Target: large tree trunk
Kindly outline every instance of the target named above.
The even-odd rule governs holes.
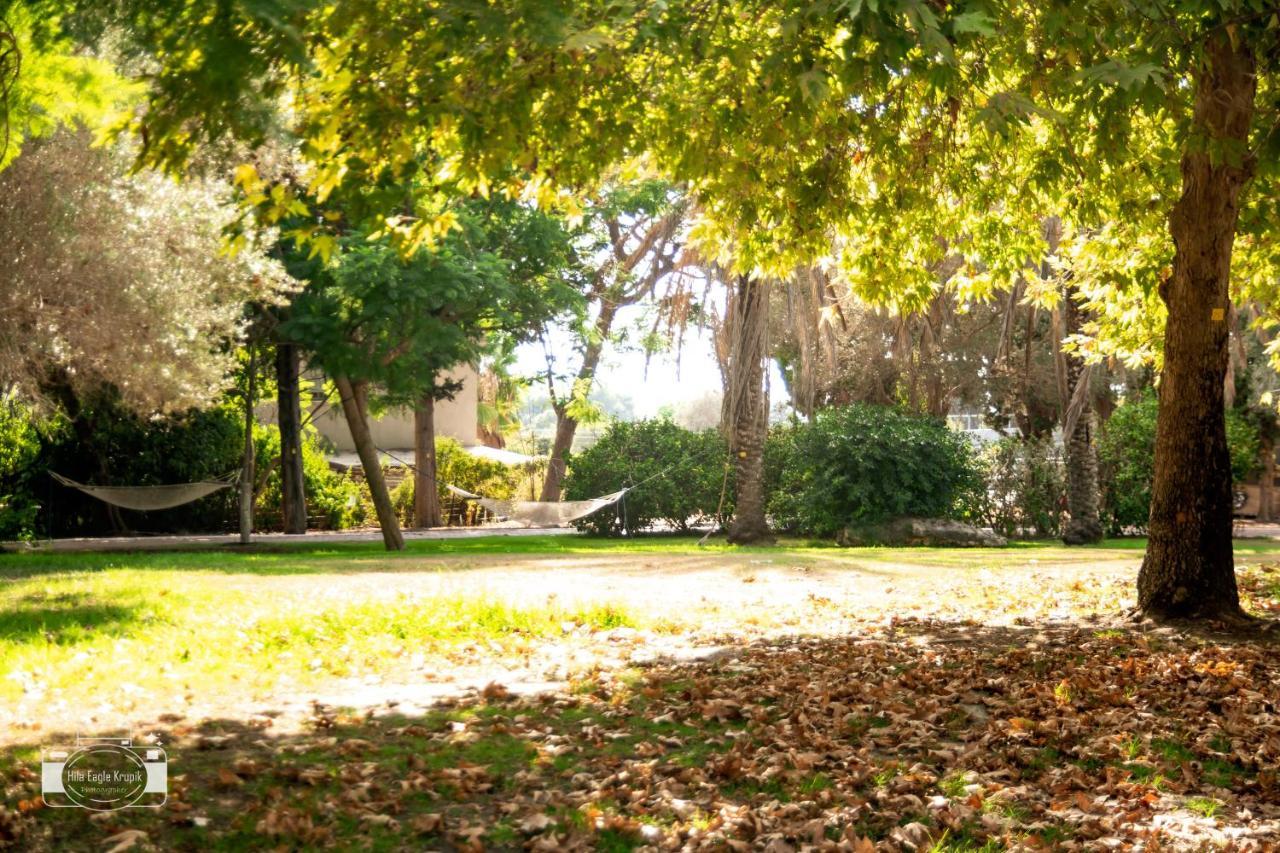
[[[361,462],[387,550],[403,550],[404,541],[377,453],[367,421],[366,383],[355,383],[344,377],[335,377],[334,381],[339,393],[345,417]]]
[[[1063,541],[1069,545],[1093,544],[1103,540],[1103,531],[1099,514],[1098,466],[1094,438],[1095,427],[1090,385],[1090,373],[1079,353],[1067,353],[1065,361],[1067,398],[1063,402],[1067,498],[1069,517],[1063,533]],[[1075,335],[1081,332],[1083,310],[1069,292],[1063,300],[1062,309],[1066,335]]]
[[[301,452],[301,414],[299,392],[299,353],[296,345],[282,342],[276,346],[277,403],[277,419],[281,443],[280,458],[283,530],[287,534],[304,534],[307,529],[307,511],[305,493],[305,483]]]
[[[427,393],[419,403],[414,412],[415,453],[414,516],[416,526],[420,528],[441,527],[442,523],[441,508],[437,484],[437,464],[435,447],[434,414],[435,398]]]
[[[729,304],[730,341],[724,414],[724,425],[735,464],[735,508],[727,539],[732,544],[746,544],[772,541],[765,514],[763,455],[767,430],[768,401],[764,385],[764,365],[768,311],[768,288],[765,282],[751,280],[744,275],[739,276]]]
[[[1224,379],[1227,367],[1229,275],[1241,190],[1251,175],[1251,162],[1244,161],[1256,90],[1256,66],[1252,54],[1243,42],[1234,46],[1224,31],[1211,35],[1197,83],[1191,144],[1180,161],[1184,189],[1169,218],[1175,253],[1171,276],[1159,289],[1168,311],[1160,389],[1148,547],[1138,580],[1138,600],[1141,611],[1156,618],[1233,618],[1241,614],[1232,557],[1232,483],[1224,413]]]
[[[251,344],[246,387],[244,418],[244,441],[243,460],[239,488],[239,540],[242,545],[250,545],[253,523],[253,506],[255,463],[255,450],[253,434],[255,393],[256,389],[256,348]]]
[[[548,462],[548,466],[539,501],[559,501],[566,472],[566,461],[575,439],[578,421],[568,413],[568,404],[574,395],[586,396],[590,393],[603,351],[604,344],[610,334],[617,310],[617,306],[605,303],[597,317],[593,335],[585,348],[582,364],[577,374],[571,393],[570,400],[561,400],[555,405],[556,429]]]

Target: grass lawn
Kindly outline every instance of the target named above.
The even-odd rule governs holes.
[[[840,549],[806,541],[740,550],[679,537],[610,541],[555,536],[413,541],[404,553],[386,554],[376,543],[145,553],[27,553],[0,555],[0,732],[8,804],[0,828],[37,846],[98,848],[107,835],[158,846],[239,849],[258,846],[515,847],[627,849],[644,843],[703,837],[756,845],[761,837],[836,839],[846,830],[889,844],[908,827],[948,849],[1101,837],[1092,821],[1120,808],[1070,804],[1085,816],[1058,816],[1066,791],[1105,779],[1128,811],[1180,815],[1179,831],[1209,839],[1184,812],[1211,823],[1275,777],[1232,703],[1278,683],[1268,661],[1247,645],[1222,649],[1103,622],[1129,606],[1142,540],[1118,540],[1085,550],[1032,542],[1003,549]],[[130,810],[93,822],[81,811],[38,809],[29,776],[40,745],[75,731],[162,731],[174,760],[175,796],[161,813]],[[448,682],[464,673],[480,681],[559,681],[558,692],[520,699],[499,686],[444,708],[370,717],[353,698],[375,683],[384,698],[424,682]],[[1280,608],[1280,575],[1267,567],[1280,543],[1253,540],[1236,545],[1247,600],[1256,611]],[[733,648],[734,659],[710,664],[653,663],[656,652],[707,644]],[[282,713],[313,696],[337,697],[328,708]],[[1213,718],[1197,732],[1189,711]]]

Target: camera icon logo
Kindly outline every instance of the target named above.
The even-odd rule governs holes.
[[[108,811],[132,807],[160,807],[167,799],[167,753],[157,745],[134,746],[131,739],[81,738],[77,736],[75,746],[49,748],[43,751],[41,764],[42,796],[46,805],[52,807],[77,807],[100,811]]]

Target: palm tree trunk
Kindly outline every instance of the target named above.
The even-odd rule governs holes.
[[[773,541],[765,515],[763,456],[767,431],[768,400],[764,385],[764,366],[768,312],[768,288],[766,282],[754,281],[744,275],[738,277],[729,305],[730,342],[724,415],[724,423],[735,465],[735,512],[728,533],[728,542],[735,544],[747,544]]]
[[[1103,534],[1099,511],[1098,465],[1094,440],[1095,425],[1090,387],[1090,373],[1079,353],[1067,353],[1065,360],[1067,399],[1063,401],[1067,498],[1069,517],[1063,533],[1063,543],[1070,545],[1094,544],[1102,540]],[[1083,311],[1069,291],[1061,302],[1066,335],[1080,334],[1083,319]]]

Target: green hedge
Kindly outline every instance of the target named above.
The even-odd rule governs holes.
[[[1134,397],[1116,409],[1103,427],[1098,447],[1103,493],[1103,522],[1109,533],[1116,535],[1145,530],[1149,519],[1158,403],[1155,393]],[[1240,483],[1256,472],[1259,458],[1259,439],[1257,427],[1242,413],[1233,409],[1226,413],[1227,440],[1230,452],[1233,482]]]
[[[717,430],[690,431],[665,418],[629,422],[614,421],[592,447],[571,456],[565,487],[565,500],[583,500],[614,492],[632,484],[637,486],[618,506],[606,508],[578,522],[578,528],[606,536],[645,530],[660,522],[685,532],[694,524],[710,520],[721,524],[732,511],[732,481],[725,490],[723,510],[718,514],[728,455],[726,443]]]
[[[86,409],[78,426],[61,419],[37,428],[32,412],[10,405],[0,407],[0,539],[25,538],[33,535],[94,536],[112,533],[107,505],[74,489],[53,484],[47,473],[52,470],[79,482],[121,485],[147,485],[190,482],[218,477],[239,470],[243,454],[243,411],[230,402],[205,410],[195,410],[166,418],[144,419],[109,405]],[[313,430],[304,432],[303,461],[309,516],[322,516],[324,526],[338,529],[363,522],[358,484],[329,469],[321,437]],[[130,529],[153,533],[219,532],[238,528],[238,491],[231,487],[181,507],[143,514],[121,509],[121,518]],[[273,426],[255,425],[256,475],[255,529],[280,529],[279,431]]]
[[[948,428],[943,420],[907,414],[891,407],[857,404],[820,411],[812,420],[775,429],[766,450],[767,479],[770,490],[768,509],[775,526],[786,531],[828,537],[851,523],[872,523],[903,516],[962,518],[971,515],[974,495],[982,491],[981,472],[967,438]]]
[[[243,420],[234,405],[229,403],[202,410],[195,410],[165,418],[147,420],[112,406],[86,408],[78,425],[63,424],[48,440],[35,467],[43,481],[47,469],[81,482],[132,486],[191,482],[223,476],[240,468],[243,451]],[[129,528],[151,533],[226,531],[237,525],[237,498],[235,489],[224,489],[197,501],[177,508],[141,514],[122,509],[122,517]],[[50,526],[55,535],[94,536],[112,532],[106,505],[73,489],[59,485],[52,487],[47,516],[40,521],[41,533]]]
[[[40,437],[34,424],[34,416],[28,409],[11,400],[0,400],[0,540],[32,539],[37,529],[37,518],[41,505],[37,497],[34,466],[41,448]]]

